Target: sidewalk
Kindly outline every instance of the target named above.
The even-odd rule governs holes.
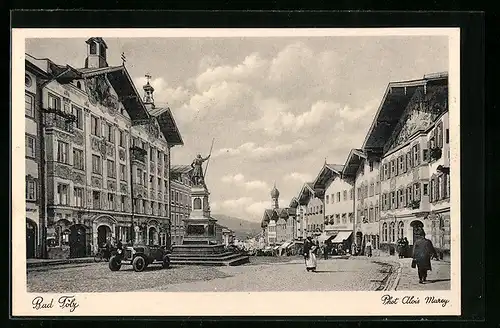
[[[428,272],[427,282],[424,284],[419,284],[417,269],[411,268],[411,258],[401,259],[395,258],[401,265],[400,269],[399,282],[396,287],[396,290],[449,290],[451,287],[451,273],[450,262],[446,261],[431,261],[432,271]]]
[[[85,258],[81,258],[59,259],[27,259],[27,267],[29,268],[40,267],[56,265],[72,264],[89,263],[93,262],[94,261],[93,257],[86,257]]]

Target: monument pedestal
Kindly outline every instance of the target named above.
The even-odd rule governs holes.
[[[191,201],[192,209],[189,218],[184,219],[185,233],[182,245],[175,245],[172,247],[171,264],[221,266],[228,265],[233,266],[248,263],[250,257],[226,251],[221,239],[217,241],[216,226],[216,220],[210,216],[209,195],[208,189],[204,186],[193,186],[191,189]]]

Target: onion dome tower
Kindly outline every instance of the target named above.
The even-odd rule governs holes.
[[[279,208],[279,195],[280,195],[279,191],[276,187],[276,184],[274,184],[274,186],[270,193],[272,201],[272,208],[276,209]]]

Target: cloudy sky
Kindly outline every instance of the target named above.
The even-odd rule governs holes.
[[[169,106],[173,112],[185,144],[172,150],[172,164],[189,164],[197,153],[207,156],[213,137],[215,141],[206,181],[211,192],[211,205],[214,213],[222,213],[253,221],[260,221],[263,210],[271,205],[269,191],[275,182],[281,193],[280,205],[287,206],[291,198],[297,195],[303,183],[314,179],[326,159],[328,163],[343,164],[351,148],[360,147],[389,82],[421,78],[425,74],[448,70],[448,42],[446,37],[437,36],[385,37],[321,37],[299,38],[286,37],[258,38],[107,38],[109,65],[121,65],[120,57],[123,51],[127,57],[126,67],[141,92],[147,71],[151,74],[157,106]],[[86,54],[85,39],[29,39],[26,43],[26,52],[38,58],[47,57],[57,63],[83,67]]]

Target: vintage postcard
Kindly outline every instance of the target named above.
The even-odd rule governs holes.
[[[460,102],[459,29],[429,28],[349,29],[13,29],[12,51],[12,316],[95,316],[252,315],[323,316],[460,315]],[[19,110],[24,96],[25,115]]]

